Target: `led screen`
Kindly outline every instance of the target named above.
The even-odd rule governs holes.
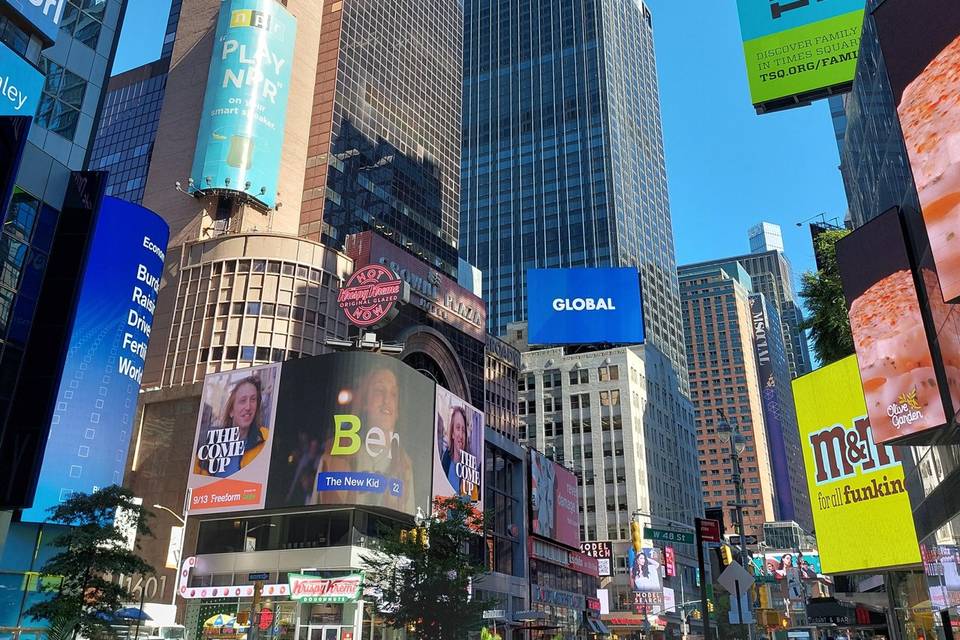
[[[849,357],[794,380],[793,386],[808,486],[822,570],[825,575],[879,569],[919,563],[920,557],[910,502],[904,483],[904,472],[899,449],[877,443],[874,437],[861,385],[856,356]]]
[[[231,190],[245,193],[272,209],[275,205],[296,31],[296,20],[277,0],[222,0],[218,19],[191,176],[197,190]]]
[[[530,344],[594,344],[598,343],[631,344],[643,343],[645,337],[639,274],[635,268],[572,268],[568,269],[531,269],[527,271],[527,304],[529,339]]]
[[[880,5],[874,13],[884,59],[920,203],[932,254],[945,301],[960,299],[960,159],[955,151],[956,141],[960,133],[960,14],[953,0],[890,0]]]
[[[46,510],[76,492],[86,492],[122,482],[130,438],[168,238],[168,225],[156,214],[140,206],[111,197],[104,197],[100,206],[84,264],[78,300],[73,314],[67,352],[32,508],[23,512],[23,520],[39,522],[46,519]]]
[[[837,243],[837,255],[867,408],[876,443],[886,443],[942,426],[946,420],[932,352],[928,341],[899,210],[893,209],[870,221]]]

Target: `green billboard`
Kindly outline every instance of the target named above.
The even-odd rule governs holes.
[[[825,96],[832,90],[842,90],[850,85],[854,77],[864,16],[864,0],[800,0],[773,2],[754,0],[737,0],[751,100],[760,112],[782,108]]]

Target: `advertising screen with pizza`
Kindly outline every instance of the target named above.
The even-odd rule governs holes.
[[[922,314],[900,211],[893,208],[837,242],[837,256],[863,388],[875,440],[879,443],[895,441],[941,426],[947,421],[932,352]]]

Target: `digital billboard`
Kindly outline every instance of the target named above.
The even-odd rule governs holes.
[[[64,12],[67,5],[67,0],[3,0],[6,4],[14,9],[28,21],[50,41],[55,41],[57,37]]]
[[[433,496],[444,497],[462,496],[468,500],[483,512],[484,426],[484,413],[441,386],[437,384],[435,409],[436,415],[436,432],[433,461]]]
[[[128,448],[169,233],[167,224],[151,210],[116,198],[104,197],[99,206],[83,266],[80,288],[70,325],[66,354],[32,508],[23,511],[23,521],[43,522],[47,516],[46,510],[75,493],[122,483]]]
[[[282,365],[272,364],[205,376],[197,428],[193,449],[193,459],[188,480],[190,495],[189,513],[202,513],[206,511],[227,512],[264,508],[266,481],[269,473],[275,423],[274,419]]]
[[[579,547],[580,540],[579,502],[577,478],[572,472],[549,459],[539,451],[530,449],[530,469],[531,533],[573,547]]]
[[[613,268],[528,269],[527,274],[527,313],[530,344],[639,344],[645,340],[644,324],[639,274],[635,267]]]
[[[628,553],[630,585],[634,595],[633,601],[637,611],[648,614],[656,614],[662,612],[664,608],[664,597],[661,573],[662,559],[658,548],[644,548],[638,553],[631,548]]]
[[[753,294],[749,299],[753,330],[753,343],[757,364],[757,373],[761,388],[761,400],[765,429],[768,441],[778,509],[778,517],[785,520],[791,520],[795,517],[788,463],[779,395],[773,363],[773,355],[770,338],[771,326],[765,297],[761,294]]]
[[[613,556],[612,543],[607,540],[602,542],[580,542],[580,552],[589,557],[596,558],[598,566],[598,576],[603,577],[612,576],[611,567]]]
[[[201,191],[226,190],[245,193],[269,208],[275,207],[296,30],[296,20],[277,0],[222,0],[218,18],[191,175],[195,188]]]
[[[922,314],[899,210],[891,209],[837,242],[837,259],[848,309],[848,314],[874,439],[878,443],[886,443],[942,426],[947,420]]]
[[[896,449],[875,442],[861,385],[856,356],[850,356],[792,381],[808,485],[823,574],[834,574],[880,569],[920,563],[920,557],[910,503],[904,484],[904,471]]]
[[[382,507],[413,515],[418,507],[428,514],[432,503],[431,485],[435,421],[435,383],[397,359],[376,354],[353,352],[293,360],[283,363],[276,413],[272,462],[266,497],[266,508],[306,505],[361,505]]]
[[[804,96],[822,97],[827,89],[848,87],[854,77],[864,16],[865,0],[737,0],[743,47],[752,102],[760,110],[766,110],[765,105],[779,101],[785,104],[805,100]]]
[[[887,72],[918,194],[931,251],[945,301],[960,299],[960,161],[954,149],[960,132],[960,48],[960,14],[953,0],[888,0],[875,9],[874,16]]]
[[[6,46],[0,43],[0,116],[35,116],[44,84],[44,77],[42,73]]]
[[[796,570],[800,579],[807,580],[812,580],[823,574],[819,554],[814,552],[805,552],[801,553],[791,552],[768,553],[763,556],[753,556],[752,561],[757,570],[757,574],[769,576],[779,580],[786,580],[791,571]]]

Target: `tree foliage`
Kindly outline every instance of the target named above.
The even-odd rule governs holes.
[[[42,566],[42,574],[60,579],[47,581],[44,590],[53,596],[32,606],[25,614],[31,618],[49,623],[52,638],[82,635],[88,639],[115,635],[110,626],[114,613],[128,603],[137,601],[137,597],[120,584],[106,579],[111,575],[147,575],[155,572],[135,551],[128,550],[124,529],[135,528],[138,536],[152,535],[146,520],[153,515],[134,502],[134,495],[127,489],[114,485],[89,494],[77,494],[51,509],[50,522],[69,526],[52,543],[61,550]]]
[[[437,498],[434,504],[434,512],[422,526],[412,532],[397,532],[384,538],[377,553],[366,554],[363,559],[367,585],[379,596],[373,605],[389,627],[413,629],[413,637],[423,640],[462,640],[482,626],[482,611],[492,604],[470,596],[473,582],[486,571],[481,561],[471,556],[470,547],[478,542],[483,529],[483,515],[460,498]]]
[[[802,275],[800,295],[804,302],[809,314],[802,327],[810,332],[816,357],[824,365],[834,362],[855,352],[836,256],[836,242],[850,232],[844,229],[823,231],[814,241],[814,249],[821,267],[815,272],[807,272]]]

